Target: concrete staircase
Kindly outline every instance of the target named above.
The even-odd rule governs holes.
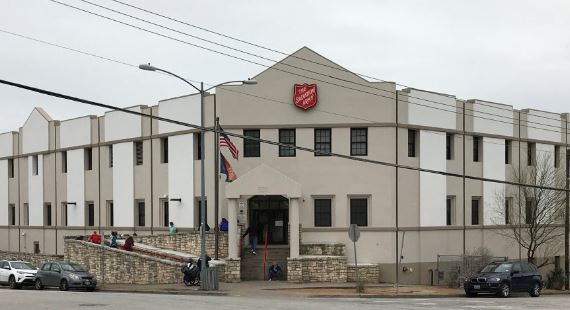
[[[265,271],[263,268],[264,251],[263,247],[258,247],[257,255],[253,255],[249,250],[249,248],[244,249],[241,259],[241,281],[257,281],[264,280],[264,275],[266,275],[268,267],[275,261],[280,265],[283,271],[283,280],[287,280],[287,257],[289,257],[290,251],[288,246],[273,245],[275,246],[268,246],[267,253],[267,262]]]

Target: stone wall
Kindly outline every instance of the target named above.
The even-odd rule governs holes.
[[[134,252],[129,252],[104,246],[98,245],[83,241],[67,239],[64,247],[65,259],[68,261],[77,263],[89,269],[92,274],[96,277],[99,283],[116,284],[154,284],[181,283],[182,279],[180,269],[182,264],[153,257]]]
[[[65,260],[77,263],[89,269],[97,278],[100,283],[117,284],[158,284],[181,283],[182,279],[181,267],[182,263],[176,259],[169,258],[164,260],[164,253],[150,253],[149,249],[144,252],[137,251],[136,244],[132,252],[122,250],[94,244],[84,241],[69,239],[65,240]],[[218,269],[218,278],[220,282],[235,282],[239,282],[239,258],[236,265],[234,260],[211,262],[210,267]],[[237,281],[235,280],[236,272],[237,267]]]
[[[135,245],[137,242],[159,248],[172,250],[199,256],[200,252],[200,233],[196,231],[194,232],[156,235],[140,236],[135,237]],[[228,256],[228,234],[225,232],[219,232],[219,257],[224,258]],[[215,234],[212,230],[206,233],[206,250],[209,256],[214,257],[215,247]]]
[[[380,268],[379,264],[366,264],[360,265],[359,263],[358,267],[358,271],[359,281],[366,283],[380,283]],[[357,282],[356,271],[356,265],[347,265],[347,282]]]
[[[25,253],[16,252],[0,251],[0,260],[19,260],[28,262],[32,263],[33,266],[37,267],[41,267],[44,263],[54,261],[59,261],[64,259],[64,256],[58,255],[39,254]]]
[[[239,258],[235,259],[226,259],[226,263],[224,271],[224,282],[229,283],[237,283],[241,281],[241,260],[242,259]],[[221,276],[220,275],[220,281],[223,281],[221,280]]]
[[[311,244],[301,244],[300,255],[315,255],[338,256],[346,256],[345,244],[341,243],[329,243],[331,244],[323,243],[313,243]]]
[[[300,283],[315,282],[347,282],[347,261],[346,257],[338,256],[302,256],[298,258],[288,258],[287,277],[288,281]]]

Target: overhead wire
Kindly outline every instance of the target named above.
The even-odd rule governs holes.
[[[334,66],[324,63],[299,56],[281,51],[258,44],[254,43],[225,34],[200,26],[193,24],[162,14],[150,10],[118,0],[110,0],[110,1],[138,10],[153,15],[206,32],[252,46],[285,56],[290,57],[333,69],[363,77],[380,82],[389,82],[389,81],[369,75],[351,71],[340,66]],[[499,106],[488,104],[480,101],[478,104],[500,110],[512,111],[512,109],[503,108]],[[558,121],[558,119],[536,114],[536,117]],[[394,82],[396,85],[416,89],[415,87]]]
[[[0,28],[0,32],[36,42],[59,48],[104,60],[134,68],[138,70],[138,66],[122,61],[111,58],[98,55],[91,52],[86,52],[78,49],[47,41],[20,34],[5,30]],[[236,90],[231,88],[219,88],[219,91],[226,91],[240,94],[259,99],[270,103],[290,106],[292,103],[257,95]],[[373,124],[378,123],[378,121],[340,113],[324,110],[325,109],[314,108],[313,110],[317,112],[363,121]],[[496,143],[483,139],[482,143],[487,144],[493,144],[501,146],[505,145],[501,143]],[[447,133],[430,130],[431,133],[442,135],[447,135]],[[207,86],[213,86],[216,84],[210,83],[203,83]],[[201,82],[189,79],[192,82],[199,83]],[[527,147],[518,146],[523,149]],[[161,72],[157,72],[166,75],[168,75]]]
[[[230,132],[171,119],[154,115],[147,114],[111,105],[71,96],[10,81],[0,79],[0,83],[14,87],[54,97],[117,111],[119,111],[135,115],[175,124],[207,132],[222,133],[236,138],[255,141],[261,143],[284,147],[317,154],[351,160],[361,162],[402,169],[454,177],[501,184],[533,188],[556,191],[570,192],[570,189],[514,182],[494,179],[454,173],[393,163],[362,157],[353,156],[330,152],[323,151],[279,142]]]
[[[49,1],[102,18],[130,27],[182,43],[189,45],[228,57],[254,64],[293,75],[315,80],[335,86],[389,99],[394,100],[394,98],[371,92],[315,78],[277,68],[251,60],[216,50],[176,38],[128,23],[75,6],[55,0],[49,0]],[[452,113],[461,114],[463,112],[458,112],[413,102],[407,101],[411,104]],[[462,107],[454,106],[439,102],[417,97],[407,96],[420,100],[448,106],[457,109],[462,109]],[[483,111],[477,111],[463,107],[467,111],[471,111],[475,113],[491,115],[493,117],[499,117],[513,119],[506,116],[498,115]],[[466,114],[466,115],[497,122],[501,122],[516,125],[514,122],[507,122],[495,119],[472,114]],[[564,129],[559,126],[528,121],[527,123],[532,123],[540,125],[560,129]],[[554,131],[554,130],[522,124],[520,126],[546,131]],[[173,31],[180,32],[170,28],[162,26],[162,27]],[[92,4],[92,3],[85,0],[78,0],[80,1]],[[120,14],[131,16],[129,14],[117,12]],[[320,74],[319,72],[310,71],[311,73]],[[386,91],[378,88],[373,88],[377,90]],[[156,23],[148,22],[149,23],[160,26]],[[297,69],[306,70],[302,68],[296,67]],[[334,79],[335,77],[324,75]],[[343,79],[341,81],[352,82]],[[361,86],[369,86],[356,83]],[[94,3],[95,6],[103,7]],[[138,20],[143,20],[138,18],[132,17]],[[116,12],[115,10],[109,9],[110,10]],[[278,63],[282,65],[283,63]]]

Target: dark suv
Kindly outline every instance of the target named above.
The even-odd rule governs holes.
[[[464,289],[467,296],[473,297],[480,293],[489,293],[496,294],[502,297],[508,297],[513,292],[528,292],[532,297],[536,297],[540,296],[543,285],[542,276],[535,265],[527,262],[515,262],[505,261],[491,263],[484,267],[479,274],[466,278],[464,284]]]

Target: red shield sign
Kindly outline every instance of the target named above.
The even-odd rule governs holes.
[[[296,106],[304,110],[308,110],[316,105],[318,100],[317,93],[317,84],[304,84],[295,84],[294,87],[293,101]]]

